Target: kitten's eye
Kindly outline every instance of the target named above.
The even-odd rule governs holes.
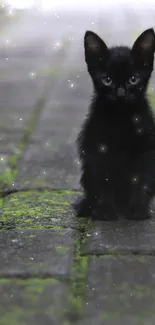
[[[105,77],[101,77],[103,78],[101,79],[104,85],[106,86],[110,86],[112,83],[112,79],[110,77],[106,76]]]
[[[137,85],[140,79],[138,76],[134,75],[129,78],[129,83],[132,85]]]

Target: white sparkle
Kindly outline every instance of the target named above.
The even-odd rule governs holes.
[[[92,25],[94,25],[94,22],[92,22]]]
[[[74,84],[72,82],[70,85],[70,88],[73,88],[74,86]]]
[[[96,237],[98,234],[98,232],[95,232]]]
[[[36,73],[33,71],[31,72],[30,73],[30,77],[32,78],[36,77]]]
[[[45,26],[47,24],[45,20],[44,23]]]
[[[59,19],[59,15],[57,15],[57,19]]]
[[[143,133],[143,129],[142,128],[138,128],[140,129],[137,129],[137,134],[140,135]]]
[[[68,79],[69,84],[70,83],[70,79]]]
[[[54,49],[56,49],[60,47],[61,45],[61,43],[60,42],[56,42],[55,47],[54,45]]]
[[[137,115],[133,117],[133,122],[138,123],[139,121],[139,115],[138,117]]]
[[[34,258],[32,257],[29,258],[32,260],[34,260]]]
[[[77,75],[77,78],[79,78],[79,75]]]
[[[20,118],[18,119],[21,121],[24,119]]]
[[[96,288],[92,288],[92,291],[96,290],[94,289]]]
[[[8,57],[6,57],[6,62],[8,59]]]
[[[12,239],[13,244],[14,243],[17,243],[18,241],[18,239]]]
[[[107,151],[107,147],[108,146],[101,144],[99,148],[99,151],[103,153],[106,153]]]
[[[92,235],[88,234],[85,236],[89,237]]]
[[[108,178],[106,178],[106,181],[108,181]]]
[[[133,183],[137,183],[138,181],[138,177],[134,176],[133,178],[132,176],[132,181]]]
[[[69,25],[69,28],[72,28],[72,25]]]
[[[3,161],[4,161],[4,157],[1,157],[0,160]]]

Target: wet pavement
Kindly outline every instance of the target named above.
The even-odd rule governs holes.
[[[139,222],[118,222],[106,223],[76,218],[70,204],[79,194],[79,172],[80,168],[75,146],[76,137],[87,110],[92,90],[92,85],[85,66],[83,46],[83,38],[86,28],[99,33],[109,45],[122,43],[130,45],[144,29],[155,26],[155,7],[147,6],[136,7],[128,6],[105,7],[98,5],[93,10],[81,9],[66,11],[61,10],[42,12],[32,10],[15,13],[2,19],[0,35],[0,206],[0,325],[55,324],[104,325],[155,325],[155,304],[154,300],[155,278],[155,219]],[[150,86],[151,98],[154,98],[154,74]]]

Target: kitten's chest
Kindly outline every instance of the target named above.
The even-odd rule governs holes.
[[[133,145],[136,132],[136,130],[134,130],[133,126],[129,124],[111,123],[110,122],[108,123],[104,122],[102,126],[98,129],[98,134],[97,136],[99,141],[101,145],[101,147],[107,146],[110,150],[116,150],[126,148]]]
[[[121,120],[117,120],[117,124],[112,121],[107,123],[105,121],[103,124],[100,128],[98,132],[99,145],[101,150],[103,152],[108,149],[109,152],[124,151],[130,153],[149,150],[149,147],[154,147],[155,141],[155,137],[151,133],[151,129],[145,126],[145,124],[142,119],[137,121],[135,116],[132,120],[123,121]]]

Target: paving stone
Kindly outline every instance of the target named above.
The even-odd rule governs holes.
[[[27,130],[32,131],[30,127],[32,119],[37,121],[39,114],[36,113],[40,104],[40,100],[45,96],[44,101],[46,101],[46,94],[56,81],[58,70],[65,59],[64,37],[61,33],[61,45],[56,49],[54,49],[55,39],[47,30],[41,28],[44,21],[42,15],[32,16],[28,14],[20,18],[14,26],[10,26],[4,34],[0,36],[1,45],[0,46],[0,66],[1,70],[0,83],[0,159],[1,186],[3,187],[3,183],[10,183],[8,176],[10,176],[12,171],[11,168],[10,158],[15,155],[19,157],[22,155],[23,147],[27,143],[22,143],[22,151],[21,148],[21,141],[23,141],[24,135]],[[48,88],[49,80],[50,75],[50,88]],[[11,181],[14,177],[10,177]],[[68,43],[68,50],[70,46]]]
[[[67,69],[63,72],[63,76],[48,99],[34,133],[31,138],[27,149],[21,163],[19,172],[15,181],[18,184],[23,184],[26,182],[32,184],[39,184],[40,186],[51,185],[56,188],[80,189],[79,180],[79,162],[76,150],[76,138],[85,115],[88,109],[91,84],[85,71],[80,73],[78,78],[75,72],[73,82],[70,78],[70,74]],[[76,85],[74,90],[74,78],[78,79]],[[84,89],[88,91],[89,95],[86,96]]]
[[[2,173],[10,171],[10,165],[9,158],[14,155],[20,156],[22,152],[20,148],[20,142],[27,125],[31,119],[32,112],[36,109],[35,104],[41,91],[44,85],[43,78],[37,78],[37,81],[27,80],[24,82],[15,80],[13,83],[9,82],[0,82],[0,151],[1,155],[0,162],[0,172]],[[7,180],[3,178],[4,182]]]
[[[90,231],[86,234],[87,238],[84,238],[83,243],[81,247],[81,252],[84,254],[95,254],[99,255],[113,253],[120,254],[118,253],[126,254],[135,253],[150,254],[154,254],[155,250],[155,235],[154,237],[155,229],[155,221],[153,217],[149,220],[136,222],[132,221],[123,220],[111,222],[94,222],[92,228],[92,232]]]
[[[78,324],[101,325],[146,325],[154,325],[155,321],[155,301],[154,297],[155,283],[155,257],[133,257],[128,256],[124,257],[117,256],[106,256],[108,257],[90,258],[88,268],[88,277],[86,289],[86,296],[84,306],[84,313],[80,323]]]
[[[1,207],[0,208],[0,229],[41,229],[45,228],[66,227],[70,227],[74,228],[78,227],[78,221],[71,206],[71,204],[77,196],[77,192],[65,191],[52,191],[46,190],[42,191],[32,190],[30,191],[18,192],[10,195],[5,198]]]
[[[59,23],[53,16],[50,23],[47,16],[46,25],[52,24],[58,27],[57,34],[57,42],[61,44],[62,35],[59,35],[61,30],[65,31],[67,39],[65,48],[67,52],[64,63],[59,69],[58,81],[46,97],[46,102],[45,107],[41,114],[40,119],[29,142],[29,145],[21,162],[19,172],[15,180],[16,185],[33,184],[37,186],[52,186],[55,188],[68,188],[79,189],[79,163],[76,155],[75,140],[81,124],[87,110],[92,87],[92,84],[88,75],[84,59],[83,39],[86,28],[97,21],[97,9],[91,17],[91,13],[86,21],[83,12],[77,13],[73,20],[72,14],[62,12]],[[80,22],[78,32],[76,27]],[[63,25],[62,29],[59,28]]]
[[[73,245],[75,237],[72,230],[65,230],[61,229],[57,230],[49,230],[51,231],[46,230],[36,231],[31,230],[17,231],[0,231],[0,245],[1,249],[0,256],[0,277],[19,277],[23,278],[32,277],[69,276],[71,269],[73,249]]]
[[[67,306],[67,302],[66,297],[68,294],[68,288],[67,284],[54,279],[48,279],[44,280],[36,279],[35,279],[25,281],[21,280],[0,280],[0,325],[19,325],[28,325],[26,324],[35,325],[42,325],[44,324],[49,325],[53,324],[58,325],[63,324],[63,320],[65,323],[65,313]]]

